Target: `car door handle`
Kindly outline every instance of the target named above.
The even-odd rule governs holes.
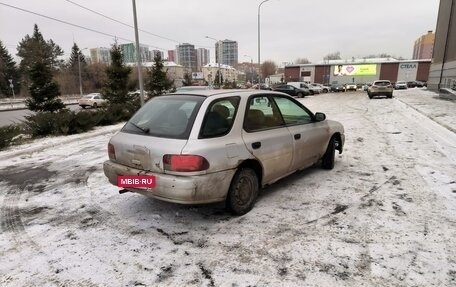
[[[261,142],[255,142],[251,144],[252,148],[255,149],[259,149],[261,146]]]
[[[295,140],[299,140],[301,138],[301,134],[295,134],[294,137]]]

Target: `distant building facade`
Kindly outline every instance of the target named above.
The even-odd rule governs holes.
[[[187,43],[182,43],[184,44],[177,45],[176,48],[176,60],[177,64],[181,65],[184,67],[189,68],[192,72],[196,72],[197,70],[196,50],[194,45]]]
[[[432,57],[434,43],[435,37],[435,35],[431,29],[428,33],[420,37],[415,41],[412,59],[431,59]]]
[[[435,40],[432,63],[429,74],[428,88],[436,91],[442,88],[456,88],[456,0],[440,0],[436,31],[435,36]]]
[[[232,66],[236,66],[238,63],[238,43],[235,41],[229,40],[225,40],[216,42],[215,47],[216,58],[216,62],[219,63],[226,65]]]
[[[136,58],[136,45],[133,43],[129,43],[127,44],[120,44],[119,47],[121,48],[123,55],[124,63],[134,63],[137,61]],[[151,60],[151,54],[150,54],[148,46],[142,45],[140,44],[141,63],[142,62],[150,62]]]
[[[157,50],[154,50],[150,51],[150,61],[154,61],[153,60],[155,56],[156,55],[160,55],[160,56],[162,60],[164,59],[164,55],[163,51]]]
[[[168,50],[168,61],[172,62],[176,62],[177,60],[175,58],[175,50]]]
[[[208,49],[202,48],[198,48],[196,51],[197,67],[197,71],[202,71],[202,67],[209,63],[210,61],[210,52]]]
[[[371,83],[377,80],[388,80],[392,82],[403,81],[428,81],[429,72],[431,63],[431,59],[411,60],[399,60],[392,58],[376,58],[372,59],[363,59],[335,60],[325,61],[319,64],[302,64],[285,66],[284,73],[284,82],[305,81],[326,84],[331,84],[336,83],[340,84],[353,83],[360,84]]]
[[[106,64],[110,64],[111,61],[110,50],[109,48],[100,47],[98,48],[91,48],[90,51],[90,55],[92,63],[99,63]]]

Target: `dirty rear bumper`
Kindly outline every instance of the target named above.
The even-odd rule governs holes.
[[[153,175],[156,179],[156,187],[147,189],[127,188],[127,190],[138,193],[161,200],[175,203],[186,204],[200,204],[224,201],[228,192],[230,184],[236,170],[226,170],[208,174],[188,176],[175,175],[154,173],[125,166],[108,160],[104,162],[103,166],[104,172],[110,183],[117,186],[117,176],[122,175]]]

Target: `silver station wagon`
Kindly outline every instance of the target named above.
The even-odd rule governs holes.
[[[295,99],[283,93],[260,90],[202,90],[177,93],[155,97],[146,103],[109,142],[108,147],[109,160],[104,162],[104,173],[112,184],[117,185],[118,176],[139,175],[148,175],[155,178],[155,186],[148,188],[126,188],[126,190],[162,200],[182,204],[199,204],[225,201],[228,208],[236,215],[243,215],[252,209],[260,189],[296,171],[312,166],[320,161],[323,168],[330,169],[334,168],[335,152],[342,153],[345,138],[343,126],[335,121],[327,120],[324,113],[313,113]]]

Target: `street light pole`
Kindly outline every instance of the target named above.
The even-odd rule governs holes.
[[[138,72],[138,76],[140,92],[140,103],[142,107],[144,104],[144,89],[142,73],[141,61],[141,57],[139,43],[138,27],[137,23],[136,6],[135,0],[132,0],[133,9],[134,23],[135,35],[136,51],[136,55]]]
[[[221,76],[220,65],[221,57],[220,53],[221,49],[220,44],[219,44],[218,55],[218,73],[217,71],[218,75],[218,81],[220,87],[221,85]],[[214,38],[207,36],[205,36],[206,38],[211,39],[215,41],[216,41],[216,43],[220,43],[221,41],[218,40]]]
[[[251,83],[253,86],[253,79],[254,81],[253,72],[253,58],[251,56],[245,55],[243,56],[246,57],[250,58],[251,62],[250,65],[251,79]]]
[[[78,63],[79,79],[79,83],[80,97],[84,96],[83,95],[82,84],[81,67],[80,58],[82,51],[87,49],[89,48],[82,48],[84,49],[80,49],[78,53]]]
[[[271,0],[264,0],[259,4],[258,9],[258,64],[260,71],[258,75],[259,80],[258,81],[258,89],[260,89],[261,79],[261,69],[260,52],[260,9],[263,3],[267,2]]]

